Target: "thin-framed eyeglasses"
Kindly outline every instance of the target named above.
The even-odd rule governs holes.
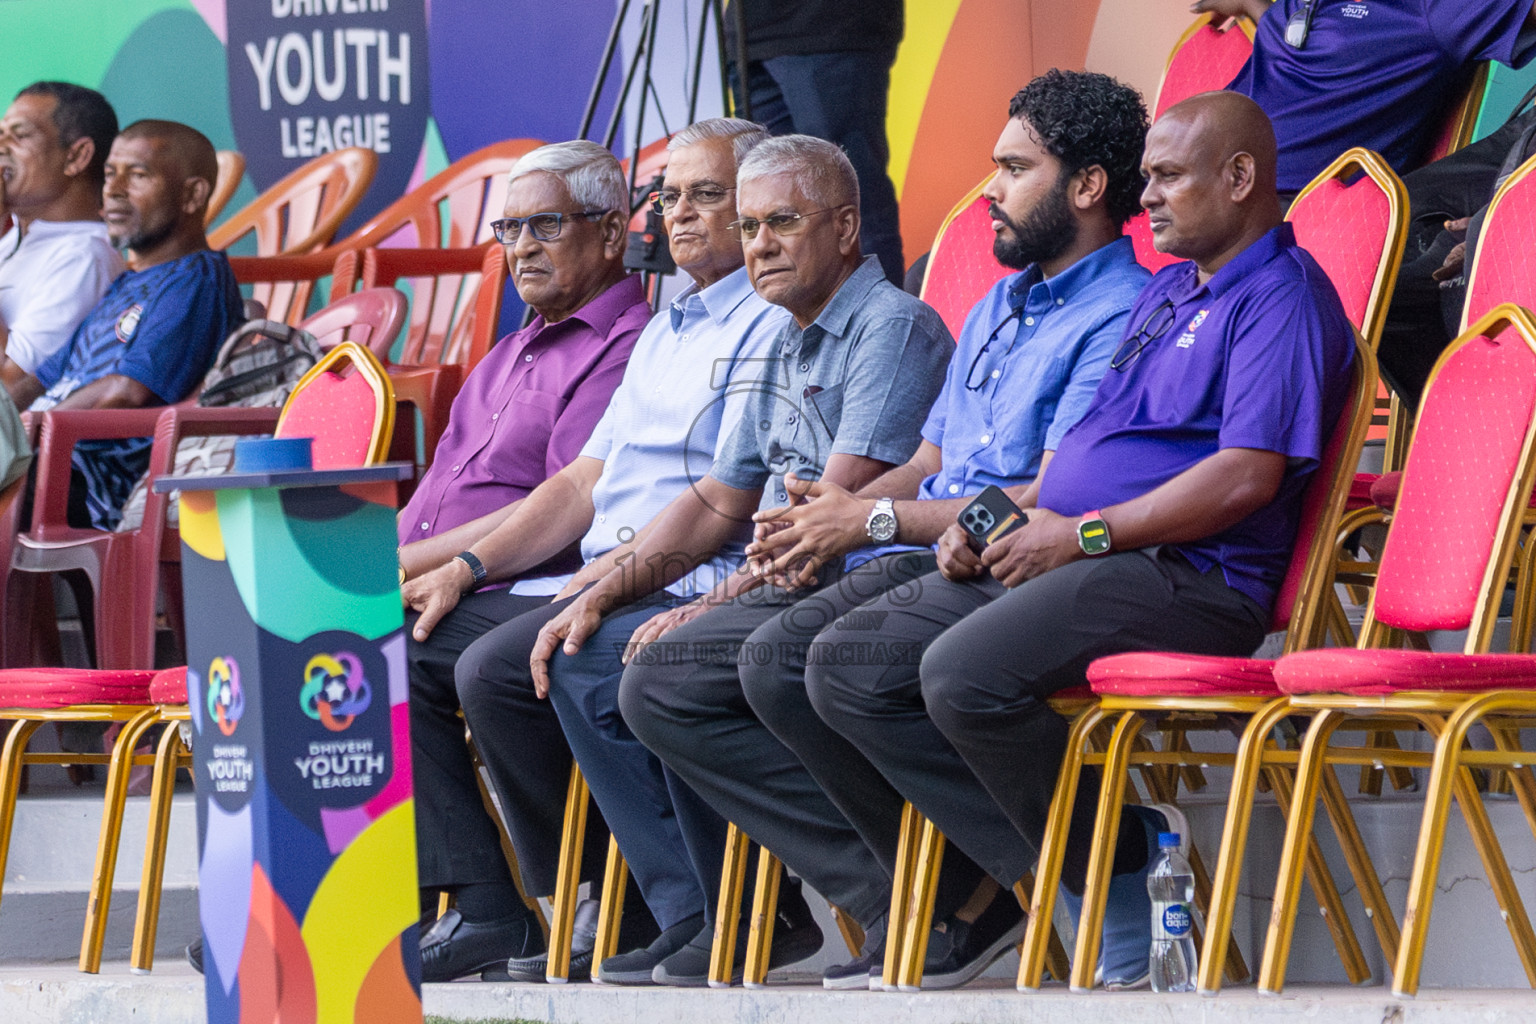
[[[666,188],[650,193],[648,199],[651,209],[658,214],[664,214],[675,209],[682,197],[686,196],[691,207],[700,210],[714,209],[723,204],[730,193],[736,191],[735,186],[723,187],[712,184],[702,184],[686,189],[670,189]]]
[[[567,212],[553,211],[537,213],[526,217],[511,217],[494,220],[490,225],[498,242],[505,244],[515,244],[519,239],[523,226],[527,225],[534,238],[539,241],[553,241],[560,236],[565,218],[598,219],[610,212],[606,210],[584,210]]]
[[[729,224],[728,228],[744,242],[754,241],[762,227],[770,228],[776,236],[787,237],[801,233],[807,226],[810,218],[842,209],[853,204],[843,204],[821,209],[802,214],[798,213],[777,214],[766,218],[741,218]]]
[[[992,374],[984,374],[980,381],[973,383],[973,379],[977,370],[993,342],[997,340],[1002,330],[1011,322],[1022,317],[1022,306],[1012,310],[1008,316],[993,330],[987,340],[977,353],[968,371],[964,387],[969,391],[979,391],[984,387],[988,380],[1000,375],[1000,370],[994,370]],[[1003,354],[1005,359],[1017,339],[1017,331],[1007,350]]]
[[[1175,320],[1175,311],[1172,299],[1164,299],[1147,317],[1136,331],[1123,340],[1110,360],[1110,368],[1122,372],[1139,357],[1146,346],[1168,332]]]

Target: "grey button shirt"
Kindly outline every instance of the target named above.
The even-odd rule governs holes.
[[[714,462],[710,475],[738,490],[766,487],[764,506],[785,504],[782,475],[791,471],[802,478],[819,478],[831,454],[846,453],[900,465],[916,451],[925,417],[942,384],[955,344],[938,314],[930,307],[887,282],[875,257],[867,255],[810,326],[803,330],[790,318],[776,339],[762,383],[750,397],[741,422]]]

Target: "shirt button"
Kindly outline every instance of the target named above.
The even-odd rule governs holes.
[[[525,354],[525,362],[532,362],[534,358],[532,354]]]
[[[799,365],[800,372],[808,372],[809,366],[806,362]]]
[[[430,524],[427,522],[422,522],[420,526],[421,530],[425,531],[430,529]]]
[[[957,494],[959,491],[959,485],[955,484],[951,484],[948,489],[950,494]]]
[[[796,423],[797,416],[791,415],[787,417],[787,424],[792,425]]]
[[[990,443],[991,438],[991,434],[983,434],[980,439],[980,443],[985,444],[983,445]]]
[[[461,470],[461,465],[455,465],[452,470],[455,474]]]
[[[1035,319],[1033,316],[1025,317],[1025,324],[1028,326],[1033,326],[1035,323]]]
[[[684,333],[681,337],[681,341],[688,341],[690,338],[690,334]]]
[[[992,379],[996,379],[1000,377],[1000,369],[994,369],[990,375]]]
[[[1056,298],[1056,305],[1060,306],[1064,305],[1065,300],[1062,298]]]
[[[601,523],[606,521],[606,514],[600,514],[596,517],[597,521]]]
[[[497,413],[493,413],[492,417],[491,417],[493,421],[496,421],[499,417],[499,412]]]

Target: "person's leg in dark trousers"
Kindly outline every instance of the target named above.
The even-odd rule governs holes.
[[[888,278],[900,287],[905,273],[897,198],[887,169],[890,155],[886,126],[890,73],[895,51],[847,51],[785,56],[749,62],[748,83],[752,117],[775,135],[793,132],[812,135],[836,143],[846,152],[860,183],[861,240],[864,252],[877,255]]]
[[[1382,376],[1412,408],[1416,408],[1430,369],[1454,334],[1465,289],[1442,289],[1432,276],[1463,236],[1444,231],[1445,222],[1471,217],[1492,201],[1501,165],[1518,138],[1536,116],[1536,111],[1528,111],[1481,140],[1406,175],[1403,180],[1408,192],[1411,219],[1403,259],[1379,347]]]
[[[951,583],[935,572],[867,602],[826,629],[816,638],[804,673],[808,697],[819,717],[865,756],[894,789],[940,828],[956,849],[962,850],[1005,888],[1012,885],[1029,867],[1032,859],[1016,831],[956,751],[928,717],[920,687],[919,667],[925,650],[944,630],[1003,594],[1004,588],[989,579],[979,583]],[[884,658],[853,659],[838,657],[838,642],[851,632],[846,626],[877,623]],[[827,779],[829,791],[840,788],[834,780]]]
[[[423,643],[409,639],[407,650],[419,878],[422,889],[453,889],[461,885],[488,884],[514,888],[501,848],[497,827],[485,812],[465,737],[453,672],[462,652],[483,634],[525,612],[547,605],[549,598],[513,596],[504,588],[465,596]],[[417,616],[407,613],[406,631],[408,636]]]
[[[1226,585],[1220,568],[1201,574],[1178,553],[1164,548],[1113,554],[1065,565],[1007,592],[947,630],[930,645],[920,669],[926,711],[1031,846],[1038,850],[1067,739],[1068,724],[1044,702],[1051,693],[1085,683],[1088,665],[1098,657],[1126,651],[1169,650],[1220,656],[1249,656],[1264,638],[1266,614],[1254,601]],[[1071,893],[1080,892],[1092,833],[1091,819],[1098,793],[1097,777],[1080,787],[1076,804],[1089,812],[1074,819],[1061,877]],[[1114,873],[1138,869],[1146,858],[1146,837],[1122,828]]]
[[[609,614],[575,657],[558,651],[550,663],[550,701],[561,723],[571,749],[645,899],[663,931],[697,915],[709,915],[719,882],[726,823],[640,743],[621,718],[617,702],[623,650],[634,630],[657,613],[676,606],[680,601],[663,593]]]
[[[470,644],[458,660],[455,675],[457,697],[490,779],[517,857],[525,891],[536,896],[550,896],[555,890],[561,832],[572,758],[557,717],[548,702],[534,695],[528,655],[539,629],[569,602],[550,603],[546,597],[536,607],[495,627]],[[580,875],[583,880],[601,879],[606,860],[607,830],[598,813],[589,815]]]
[[[685,624],[637,654],[625,672],[620,687],[620,710],[633,732],[716,811],[766,847],[831,902],[865,925],[877,921],[889,906],[889,876],[854,829],[814,782],[797,757],[760,722],[745,698],[737,661],[776,655],[751,639],[755,630],[796,599],[777,587],[765,586]],[[791,818],[793,842],[781,838]]]
[[[927,549],[883,556],[864,563],[833,584],[793,604],[753,632],[747,642],[751,657],[741,657],[739,667],[744,694],[752,710],[774,735],[796,755],[818,785],[853,826],[888,876],[893,876],[903,798],[859,750],[820,719],[806,692],[805,672],[808,656],[840,663],[882,661],[893,655],[884,642],[882,615],[851,616],[847,613],[878,597],[894,591],[914,598],[918,592],[917,581],[936,569],[935,555]],[[934,917],[941,922],[969,898],[984,873],[958,848],[945,858]],[[796,846],[796,816],[781,820],[769,845],[776,850]],[[811,643],[823,633],[814,656]],[[817,851],[807,851],[806,860],[814,860]]]

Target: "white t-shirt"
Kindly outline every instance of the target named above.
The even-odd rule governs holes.
[[[4,354],[30,374],[51,355],[66,344],[81,321],[105,293],[111,282],[125,270],[123,259],[111,244],[105,224],[99,221],[32,221],[24,238],[20,236],[14,217],[0,240],[0,318],[10,331]]]

